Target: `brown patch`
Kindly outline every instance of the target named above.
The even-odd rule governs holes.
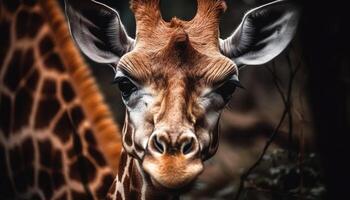
[[[131,174],[134,166],[134,159],[131,159],[129,164],[128,168],[129,176]]]
[[[47,127],[60,109],[60,104],[58,100],[54,97],[44,97],[40,100],[38,110],[36,114],[35,124],[35,128],[38,129]]]
[[[62,170],[62,165],[63,161],[62,158],[62,154],[61,150],[56,150],[53,152],[52,159],[52,170],[58,171]]]
[[[72,131],[72,126],[67,113],[65,112],[61,117],[57,123],[55,129],[54,127],[54,132],[56,136],[57,136],[62,140],[60,141],[64,142],[64,143],[68,141],[71,136],[70,134],[71,134],[73,130]]]
[[[33,92],[36,90],[37,84],[39,80],[39,74],[38,70],[34,69],[33,71],[28,78],[26,82],[26,83],[25,87],[29,89]]]
[[[73,162],[73,163],[69,168],[69,175],[71,178],[80,182],[83,182],[84,179],[87,178],[87,181],[92,181],[96,177],[96,173],[97,173],[96,169],[92,162],[90,160],[83,156],[82,156]],[[88,177],[81,177],[83,173],[82,173],[81,169],[82,170],[86,171],[85,175]]]
[[[130,192],[130,180],[128,175],[125,175],[123,182],[124,193],[127,194]]]
[[[99,166],[105,166],[107,165],[106,161],[104,157],[100,152],[101,151],[96,150],[96,148],[89,146],[88,151],[90,156],[96,161]]]
[[[4,176],[8,174],[5,172],[7,172],[6,159],[5,150],[3,146],[1,144],[0,146],[0,179],[1,181],[1,177],[6,177]]]
[[[20,3],[19,0],[12,0],[10,1],[1,1],[1,5],[2,3],[8,11],[13,12],[16,10],[17,10],[18,7]]]
[[[34,63],[34,50],[32,49],[30,49],[26,51],[23,56],[22,62],[20,68],[20,76],[21,78],[25,76],[27,76],[28,72],[31,70]]]
[[[13,147],[10,151],[9,149],[10,166],[10,169],[11,167],[12,171],[17,172],[19,171],[22,165],[21,161],[22,159],[22,157],[20,149],[18,146]]]
[[[108,194],[114,194],[114,193],[116,189],[116,184],[117,182],[115,178],[112,184],[109,189]]]
[[[7,176],[0,178],[0,185],[1,185],[0,189],[0,193],[4,199],[15,199],[15,192],[13,187],[12,186],[10,178]]]
[[[54,46],[54,42],[52,40],[51,36],[47,35],[40,41],[39,45],[39,49],[40,53],[42,56],[53,50]]]
[[[97,196],[97,199],[104,199],[106,197],[107,193],[110,193],[109,187],[110,188],[112,189],[113,185],[115,189],[115,184],[114,179],[112,175],[105,175],[102,180],[101,183],[101,185],[97,188],[96,192]],[[112,187],[111,185],[112,183]]]
[[[7,70],[4,79],[4,83],[11,91],[15,91],[17,88],[21,79],[20,72],[22,56],[22,51],[18,50],[17,50],[13,53],[12,58],[7,68]]]
[[[74,147],[71,147],[68,151],[67,149],[67,154],[68,158],[72,159],[72,158],[76,156],[76,151],[75,153]]]
[[[0,69],[2,68],[5,57],[9,49],[11,39],[10,32],[10,22],[4,20],[0,20],[0,44],[1,42],[0,51]]]
[[[79,127],[80,123],[84,120],[85,117],[82,109],[80,106],[76,106],[72,108],[70,112],[72,120],[72,122],[74,126],[75,127]]]
[[[0,113],[0,128],[3,132],[5,136],[5,137],[9,137],[8,136],[10,132],[10,122],[12,110],[12,104],[11,99],[7,96],[3,94],[1,94]]]
[[[0,145],[0,187],[0,194],[2,194],[4,199],[13,199],[14,192],[10,182],[7,170],[6,161],[5,150],[2,145],[1,147]]]
[[[133,130],[132,132],[133,128],[129,125],[125,125],[127,126],[124,126],[126,130],[125,129],[124,141],[127,146],[132,146],[133,142],[132,140],[132,136]]]
[[[24,192],[27,188],[29,186],[33,184],[34,184],[34,168],[31,166],[29,166],[25,168],[20,170],[20,171],[13,173],[13,181],[18,192]],[[24,167],[22,166],[21,166],[22,168]]]
[[[130,199],[135,200],[141,200],[141,192],[134,189],[131,189],[130,193],[129,191],[129,195]]]
[[[72,198],[70,198],[75,200],[76,199],[82,199],[80,200],[86,199],[90,199],[88,195],[87,194],[76,191],[73,190],[71,194]]]
[[[55,80],[48,79],[47,78],[44,82],[43,86],[42,91],[41,91],[43,95],[51,96],[55,96],[56,94],[56,84]]]
[[[139,153],[144,151],[143,147],[136,143],[135,144],[134,146],[136,151],[139,152]]]
[[[138,189],[142,188],[142,178],[140,174],[142,172],[139,172],[137,167],[136,164],[135,165],[134,164],[131,172],[130,170],[131,174],[131,181],[133,188],[137,188]]]
[[[35,171],[33,166],[31,164],[30,166],[26,166],[26,168],[22,170],[19,174],[21,185],[22,183],[24,188],[25,188],[29,186],[34,185],[34,179]]]
[[[17,172],[13,174],[13,179],[14,185],[17,191],[18,192],[20,193],[25,192],[26,188],[27,190],[28,185],[26,181],[26,177],[27,179],[25,172],[21,170],[22,171]]]
[[[44,22],[43,17],[37,13],[28,11],[29,10],[22,10],[17,14],[16,29],[16,34],[18,39],[20,39],[26,37],[34,38],[35,37],[42,26]]]
[[[86,129],[85,132],[84,137],[89,146],[96,146],[97,144],[95,137],[91,129]]]
[[[121,155],[119,165],[118,176],[118,180],[122,180],[122,176],[124,173],[127,162],[127,154],[126,152],[122,152]]]
[[[24,162],[25,166],[30,165],[33,163],[34,159],[34,149],[33,140],[30,138],[28,138],[23,142],[22,147],[22,153],[24,156]]]
[[[44,141],[40,141],[38,142],[39,150],[39,156],[41,165],[49,169],[52,167],[52,144],[50,140],[46,140]]]
[[[117,190],[116,196],[116,200],[122,200],[122,196],[120,192],[118,191]]]
[[[64,72],[65,70],[64,66],[60,57],[57,52],[53,52],[49,54],[44,61],[44,65],[49,69],[51,70],[53,69],[58,71],[59,72]]]
[[[61,90],[63,98],[67,103],[71,102],[75,97],[75,93],[71,85],[68,81],[63,81],[62,83]]]
[[[29,123],[29,118],[31,113],[32,107],[33,99],[30,93],[25,89],[23,88],[19,90],[16,96],[15,100],[14,117],[13,132],[16,132],[25,126]]]
[[[44,194],[46,199],[50,199],[52,197],[53,193],[52,179],[49,173],[43,170],[42,169],[39,173],[38,180],[39,186]]]
[[[53,185],[55,190],[56,190],[66,184],[64,183],[66,182],[64,176],[61,171],[55,171],[57,172],[53,172],[52,175]]]
[[[4,82],[5,84],[10,90],[15,91],[18,87],[21,80],[27,75],[29,71],[32,67],[34,60],[33,50],[31,49],[24,53],[20,50],[16,50],[12,56],[12,60],[10,62],[5,75]]]

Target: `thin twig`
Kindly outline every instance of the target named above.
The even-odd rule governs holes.
[[[294,77],[296,73],[294,73],[292,65],[292,62],[288,53],[287,56],[287,61],[290,74],[287,93],[287,99],[289,100],[287,103],[286,107],[287,107],[289,111],[288,112],[288,157],[290,161],[292,157],[291,155],[293,138],[293,118],[291,110],[291,99],[292,89]]]
[[[272,63],[272,68],[271,70],[268,66],[267,68],[271,73],[273,77],[273,80],[277,90],[281,97],[285,107],[279,122],[278,124],[271,135],[270,135],[269,139],[266,143],[259,157],[255,162],[246,172],[241,175],[239,187],[236,194],[235,199],[235,200],[239,200],[239,199],[244,188],[244,185],[247,178],[252,172],[261,162],[269,147],[274,140],[277,135],[282,124],[287,114],[288,114],[289,120],[289,138],[291,143],[291,135],[293,130],[292,128],[293,122],[292,124],[291,103],[291,98],[293,81],[301,65],[301,60],[300,62],[294,70],[292,68],[292,64],[289,56],[287,56],[287,61],[289,66],[290,72],[287,94],[286,97],[278,81],[279,80],[275,72],[275,62]]]
[[[259,165],[263,158],[271,143],[272,143],[276,136],[279,131],[278,131],[283,122],[285,118],[287,113],[287,109],[285,109],[277,126],[273,133],[271,134],[269,139],[266,143],[264,147],[262,152],[259,157],[253,165],[244,173],[243,174],[240,179],[240,183],[237,194],[236,195],[235,200],[238,200],[240,196],[244,186],[244,183],[246,179],[257,166]]]

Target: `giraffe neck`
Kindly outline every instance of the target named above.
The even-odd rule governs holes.
[[[136,200],[140,199],[145,200],[162,199],[166,200],[167,199],[172,200],[179,199],[178,195],[172,194],[166,193],[168,192],[158,190],[152,185],[151,181],[147,175],[142,171],[141,165],[139,161],[133,157],[129,155],[123,150],[121,156],[119,165],[118,174],[115,179],[110,189],[108,194],[107,199],[116,200],[122,200],[131,199]]]
[[[118,134],[119,130],[113,121],[94,80],[90,72],[70,38],[69,32],[63,15],[56,0],[38,0],[26,1],[0,0],[0,170],[0,199],[102,199],[106,194],[114,176],[111,169],[118,161],[120,145]]]

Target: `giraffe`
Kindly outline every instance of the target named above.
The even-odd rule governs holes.
[[[131,0],[131,8],[136,18],[136,39],[129,37],[120,19],[117,11],[95,0],[81,2],[65,0],[65,9],[72,37],[83,53],[93,61],[111,66],[115,72],[115,82],[119,87],[126,109],[126,115],[122,133],[122,149],[118,173],[107,197],[109,199],[177,199],[180,194],[191,188],[196,178],[203,171],[203,162],[214,155],[218,147],[218,123],[221,112],[231,97],[236,87],[241,87],[238,77],[238,69],[246,65],[261,65],[273,59],[283,51],[292,39],[297,27],[299,15],[299,8],[291,2],[280,0],[263,5],[248,12],[232,35],[226,39],[219,39],[219,18],[226,8],[224,0],[197,0],[197,12],[194,18],[189,21],[184,21],[174,17],[168,22],[163,20],[159,7],[159,0]]]
[[[58,3],[53,0],[0,0],[0,199],[101,199],[105,197],[114,179],[121,147],[119,135],[119,128],[113,121],[110,112],[106,106],[88,67],[84,63],[70,36],[64,15]]]

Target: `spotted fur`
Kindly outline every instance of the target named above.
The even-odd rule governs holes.
[[[121,147],[119,140],[118,126],[114,123],[107,107],[88,68],[71,40],[64,16],[57,2],[53,0],[6,0],[0,2],[0,152],[0,199],[100,199],[105,197],[109,188],[113,181],[114,174],[112,169],[116,170]]]

